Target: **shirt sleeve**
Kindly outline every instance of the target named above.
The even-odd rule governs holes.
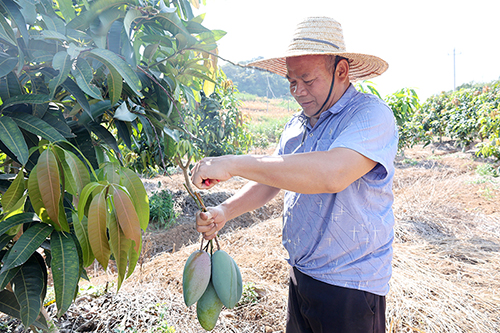
[[[376,162],[383,166],[385,175],[390,174],[394,167],[393,163],[394,157],[397,151],[398,139],[397,129],[392,111],[384,102],[373,96],[367,96],[365,101],[357,106],[350,118],[343,121],[341,127],[341,131],[330,146],[329,149],[338,148],[346,148],[351,149]],[[377,172],[381,173],[382,169]]]

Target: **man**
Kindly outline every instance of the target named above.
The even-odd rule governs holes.
[[[285,56],[256,62],[251,65],[272,71],[288,78],[292,94],[304,110],[286,124],[275,155],[269,156],[257,156],[247,155],[206,158],[195,165],[192,171],[192,183],[200,189],[205,189],[238,175],[251,181],[232,197],[219,205],[197,215],[197,229],[207,239],[212,239],[228,220],[259,207],[271,200],[281,189],[285,190],[283,218],[283,244],[289,253],[290,277],[287,323],[287,332],[385,332],[385,296],[388,292],[391,273],[392,245],[393,238],[392,183],[394,172],[393,162],[397,149],[397,132],[392,112],[381,100],[372,95],[357,92],[350,80],[368,79],[383,73],[388,67],[386,62],[379,58],[363,54],[346,52],[340,23],[325,17],[313,17],[300,22]]]

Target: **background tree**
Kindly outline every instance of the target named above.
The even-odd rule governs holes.
[[[23,325],[47,328],[47,321],[42,315],[50,266],[53,277],[58,317],[68,309],[77,292],[78,280],[86,277],[84,268],[97,259],[105,269],[112,255],[118,268],[118,289],[123,280],[133,272],[141,249],[141,231],[146,229],[149,219],[148,199],[142,183],[135,173],[123,167],[122,146],[132,147],[132,141],[144,138],[150,142],[171,138],[177,140],[174,131],[186,133],[182,110],[193,110],[201,98],[198,92],[204,88],[211,93],[216,72],[216,51],[216,41],[225,34],[220,31],[210,31],[202,26],[202,17],[193,17],[190,3],[186,0],[159,1],[123,0],[71,1],[29,0],[0,0],[0,158],[4,171],[0,173],[1,212],[0,219],[0,311],[22,319]]]

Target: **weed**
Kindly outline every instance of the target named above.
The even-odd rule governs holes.
[[[172,195],[169,191],[165,190],[161,190],[160,192],[154,192],[152,196],[149,198],[150,214],[150,220],[154,226],[155,224],[158,229],[168,229],[174,224],[178,214],[175,213],[173,200]]]
[[[419,162],[413,159],[409,158],[405,158],[402,162],[403,164],[407,164],[411,166],[415,166],[418,165]]]
[[[259,299],[259,296],[256,290],[255,284],[252,282],[248,282],[243,285],[242,297],[241,298],[238,304],[238,306],[249,304],[257,304]]]
[[[500,169],[496,169],[493,165],[486,163],[484,164],[478,165],[476,169],[476,173],[481,176],[498,177],[500,176]]]

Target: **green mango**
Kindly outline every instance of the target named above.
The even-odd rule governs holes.
[[[198,301],[205,291],[210,282],[211,274],[211,259],[209,254],[205,251],[197,250],[189,256],[185,264],[183,274],[183,295],[185,304],[189,307]]]
[[[197,317],[200,324],[204,329],[208,331],[212,330],[215,326],[220,314],[223,305],[216,292],[212,283],[210,282],[204,293],[197,303]]]
[[[233,264],[236,270],[237,276],[237,295],[236,293],[237,303],[238,303],[241,298],[242,294],[243,288],[242,278],[240,270],[237,264],[233,258],[231,257]]]
[[[217,250],[212,256],[212,282],[219,298],[226,308],[232,309],[238,302],[241,296],[238,285],[238,274],[239,270],[233,259],[223,250]]]

